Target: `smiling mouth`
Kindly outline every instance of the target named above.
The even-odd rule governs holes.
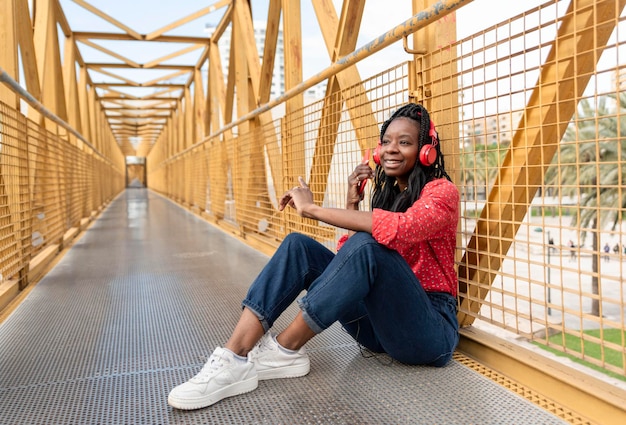
[[[387,166],[393,167],[398,165],[402,163],[402,161],[400,160],[394,160],[386,159],[385,161],[384,159],[384,164]]]

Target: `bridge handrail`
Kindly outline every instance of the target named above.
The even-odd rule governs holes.
[[[0,82],[4,83],[8,88],[23,99],[32,107],[47,118],[59,125],[71,133],[85,144],[97,155],[106,161],[111,162],[109,158],[106,157],[100,152],[83,136],[69,124],[48,109],[17,82],[0,66]]]

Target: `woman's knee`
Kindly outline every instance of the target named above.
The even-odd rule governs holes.
[[[295,232],[294,232],[287,234],[283,240],[283,244],[297,243],[301,243],[306,240],[310,239],[309,237],[303,234]]]
[[[324,246],[319,242],[310,236],[297,232],[293,232],[286,235],[281,244],[285,244],[289,246]]]
[[[371,234],[366,232],[358,232],[354,234],[349,238],[348,239],[345,244],[347,245],[348,243],[353,244],[377,243]]]
[[[292,250],[299,249],[311,245],[311,243],[315,243],[317,242],[310,237],[300,233],[293,232],[286,235],[281,244],[281,247],[285,249]]]

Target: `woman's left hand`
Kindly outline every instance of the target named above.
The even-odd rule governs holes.
[[[304,217],[306,207],[313,204],[313,193],[305,182],[303,177],[298,178],[300,186],[296,186],[283,194],[279,201],[279,210],[283,211],[287,205],[296,209],[298,214]]]

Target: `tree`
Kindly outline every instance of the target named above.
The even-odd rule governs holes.
[[[580,237],[583,243],[588,232],[592,234],[592,294],[599,295],[598,268],[598,260],[600,253],[600,230],[610,224],[613,230],[623,220],[623,212],[626,205],[626,191],[621,190],[625,182],[626,166],[626,94],[620,92],[619,96],[609,95],[597,98],[597,105],[592,104],[591,99],[582,99],[579,105],[576,118],[569,126],[562,140],[560,148],[545,176],[546,189],[558,196],[574,196],[578,198],[579,211],[573,215],[572,225],[577,225],[582,229]],[[599,299],[593,298],[591,313],[597,316],[601,315]]]
[[[506,152],[506,148],[493,144],[488,145],[482,144],[478,144],[470,147],[462,152],[460,160],[461,162],[461,180],[462,184],[465,188],[464,196],[468,199],[486,199],[486,196],[498,173],[499,167]],[[471,191],[467,192],[470,187]]]

